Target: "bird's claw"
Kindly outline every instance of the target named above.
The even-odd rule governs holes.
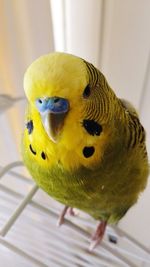
[[[67,211],[69,207],[67,206],[65,206],[60,214],[59,219],[58,217],[57,225],[58,227],[62,225],[64,222],[64,218]]]
[[[68,211],[71,216],[75,216],[75,213],[72,207],[66,206],[65,206],[62,211],[58,219],[57,224],[58,227],[62,225],[64,223],[64,219],[67,212]]]
[[[93,251],[94,248],[102,241],[105,231],[107,224],[107,222],[105,221],[101,221],[98,225],[95,232],[92,236],[92,240],[90,246],[89,245],[89,250],[90,252]]]

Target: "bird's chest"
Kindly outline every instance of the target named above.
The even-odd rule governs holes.
[[[89,173],[89,178],[82,170],[77,172],[68,172],[57,166],[52,168],[45,170],[39,168],[38,173],[36,176],[32,174],[33,177],[36,181],[39,186],[51,196],[57,200],[67,205],[74,207],[78,207],[83,208],[90,205],[89,203],[92,198],[92,195],[96,194],[96,185],[95,183],[91,184],[90,182],[92,178]],[[84,202],[83,201],[84,198]]]
[[[108,202],[112,202],[118,190],[117,186],[112,187],[112,182],[107,175],[107,171],[102,173],[100,168],[92,171],[86,168],[81,168],[75,172],[71,172],[67,171],[60,167],[56,166],[52,168],[48,169],[39,168],[39,164],[32,172],[32,175],[38,185],[53,198],[62,203],[69,206],[78,208],[92,214],[94,209],[94,213],[108,209]],[[35,175],[35,169],[39,169]]]

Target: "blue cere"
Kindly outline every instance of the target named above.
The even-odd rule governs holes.
[[[68,100],[63,98],[57,97],[52,97],[48,98],[40,98],[36,100],[36,104],[37,108],[38,109],[40,113],[48,112],[55,113],[64,113],[68,111],[69,109],[69,104]]]

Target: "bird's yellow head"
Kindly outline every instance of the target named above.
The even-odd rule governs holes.
[[[91,168],[102,158],[105,145],[110,134],[110,127],[107,125],[111,123],[111,116],[114,111],[114,107],[111,100],[115,98],[114,92],[109,87],[102,73],[99,71],[91,64],[78,57],[69,54],[61,53],[53,53],[41,57],[32,63],[25,74],[24,81],[24,87],[27,98],[29,102],[30,112],[32,115],[32,120],[38,132],[34,139],[30,137],[30,139],[35,140],[39,145],[43,141],[37,141],[38,138],[43,140],[47,147],[48,153],[53,154],[53,163],[56,161],[61,162],[65,168],[70,169],[76,168],[82,165]]]

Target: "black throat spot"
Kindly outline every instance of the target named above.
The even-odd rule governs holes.
[[[83,126],[89,134],[93,136],[95,135],[99,136],[101,134],[102,130],[102,126],[93,120],[85,120],[87,119],[83,120]]]
[[[36,152],[33,148],[31,144],[29,146],[30,150],[32,153],[32,154],[36,155]]]
[[[92,146],[88,147],[84,147],[83,150],[83,154],[85,158],[89,158],[90,157],[94,154],[95,150],[96,149]]]

